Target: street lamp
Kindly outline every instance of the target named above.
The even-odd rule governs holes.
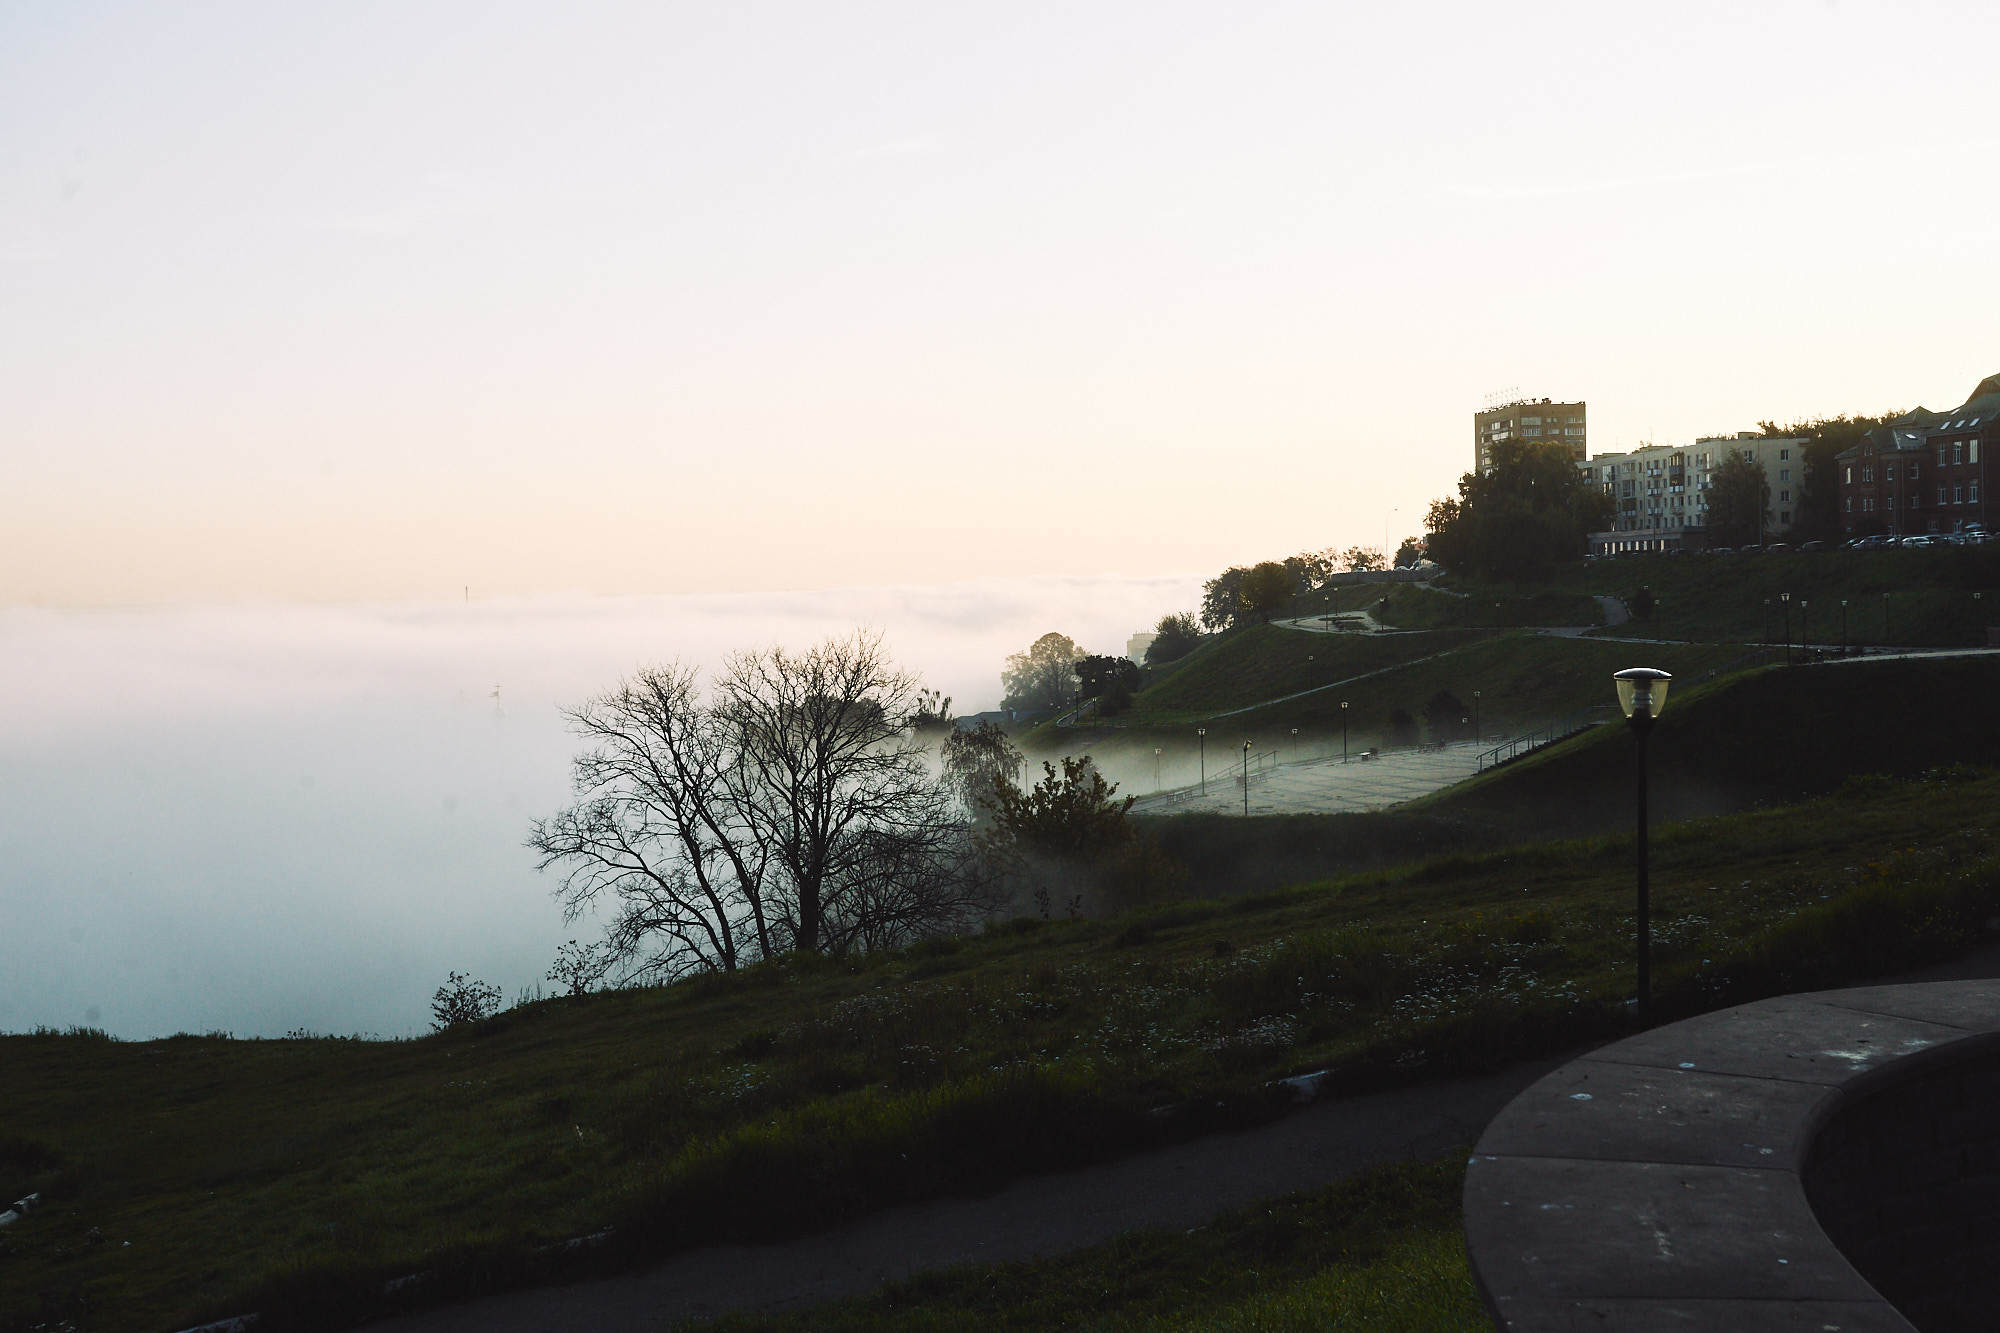
[[[1160,790],[1160,770],[1162,747],[1155,746],[1153,750],[1155,773],[1155,788],[1156,792]]]
[[[1340,704],[1341,711],[1343,764],[1348,763],[1348,716],[1349,702],[1343,699]]]
[[[1810,641],[1809,622],[1809,602],[1803,597],[1800,601],[1801,618],[1800,659],[1804,661],[1810,661],[1809,646]]]
[[[1292,747],[1295,753],[1297,746],[1298,727],[1291,727],[1290,732]],[[1298,762],[1296,759],[1291,762]]]
[[[1197,728],[1200,765],[1200,792],[1204,797],[1206,792],[1205,781],[1205,744],[1206,728]]]
[[[1844,657],[1848,655],[1847,624],[1847,615],[1848,599],[1842,598],[1840,602],[1841,612],[1841,628],[1840,632],[1841,656]]]
[[[1764,644],[1768,644],[1771,615],[1772,599],[1766,597],[1764,601],[1764,618],[1762,640]]]
[[[1787,591],[1779,594],[1779,599],[1783,615],[1786,657],[1787,665],[1792,662],[1792,651],[1789,633],[1789,613],[1790,595]]]
[[[1482,738],[1479,715],[1481,694],[1481,690],[1475,690],[1473,702],[1473,717],[1474,739],[1478,740]]]
[[[1648,862],[1648,817],[1646,743],[1650,731],[1665,702],[1671,674],[1652,668],[1631,668],[1614,673],[1620,707],[1629,720],[1634,735],[1637,764],[1637,1007],[1641,1027],[1650,1026],[1650,940]]]
[[[1252,747],[1252,741],[1245,740],[1242,749],[1243,753],[1242,760],[1243,768],[1242,789],[1243,811],[1246,818],[1248,813],[1248,757]]]

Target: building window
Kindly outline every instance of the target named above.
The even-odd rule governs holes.
[[[1952,460],[1954,464],[1963,463],[1964,447],[1962,442],[1954,442],[1952,446]]]
[[[1963,504],[1963,485],[1954,485],[1952,504]]]
[[[1853,497],[1850,496],[1845,498],[1845,506],[1846,512],[1853,513]]]
[[[1844,484],[1850,485],[1853,484],[1853,467],[1850,465],[1844,468]]]
[[[1910,465],[1909,476],[1912,481],[1919,480],[1919,463],[1913,462]]]
[[[1789,457],[1789,449],[1781,449],[1779,456],[1781,461],[1788,461]]]
[[[1975,438],[1968,443],[1968,455],[1967,462],[1975,464],[1979,462],[1979,441]]]
[[[1780,516],[1780,525],[1789,525],[1791,522],[1791,516],[1790,511],[1781,511]]]
[[[1945,465],[1947,451],[1944,445],[1937,446],[1937,461],[1940,466]]]
[[[1938,494],[1938,504],[1942,504],[1946,503],[1947,491],[1947,486],[1943,483],[1939,483],[1937,488]]]
[[[1975,480],[1968,485],[1968,503],[1977,504],[1980,502],[1980,487],[1979,482]]]

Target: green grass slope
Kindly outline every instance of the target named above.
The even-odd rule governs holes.
[[[1779,641],[1784,629],[1778,595],[1792,594],[1791,632],[1795,641],[1808,629],[1815,643],[1838,643],[1841,629],[1840,600],[1847,599],[1847,641],[1865,645],[1973,646],[1983,643],[1986,627],[2000,624],[2000,544],[1972,548],[1763,554],[1752,556],[1641,556],[1585,563],[1560,569],[1533,590],[1448,579],[1448,586],[1472,594],[1468,600],[1502,600],[1532,591],[1543,594],[1604,594],[1628,598],[1642,585],[1650,588],[1660,604],[1653,618],[1608,631],[1615,634],[1694,639],[1709,642]]]
[[[1665,820],[1689,818],[1759,802],[1792,800],[1832,790],[1856,772],[1910,775],[1938,765],[1992,762],[1992,738],[2000,735],[2000,655],[1930,659],[1887,659],[1748,671],[1681,694],[1673,694],[1649,741],[1649,771],[1654,817]],[[1509,832],[1530,827],[1551,833],[1610,827],[1632,817],[1634,745],[1623,725],[1599,730],[1438,794],[1410,807],[1430,815]]]

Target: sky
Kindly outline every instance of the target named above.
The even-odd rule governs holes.
[[[1588,400],[1593,452],[1842,412],[1953,405],[2000,364],[1993,326],[2000,121],[1981,57],[2000,46],[2000,8],[1987,3],[1363,4],[782,4],[0,4],[0,604],[60,605],[762,591],[1009,577],[1196,574],[1309,548],[1398,540],[1471,462],[1470,415],[1496,390]]]

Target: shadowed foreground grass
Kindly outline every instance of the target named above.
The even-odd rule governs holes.
[[[1114,1333],[1329,1333],[1437,1333],[1442,1330],[1492,1329],[1468,1270],[1458,1218],[1465,1153],[1437,1161],[1376,1169],[1337,1184],[1225,1214],[1201,1229],[1138,1233],[1055,1260],[957,1269],[896,1283],[865,1297],[779,1316],[741,1316],[681,1325],[681,1333],[939,1333],[970,1328],[1025,1331],[1059,1328]]]

